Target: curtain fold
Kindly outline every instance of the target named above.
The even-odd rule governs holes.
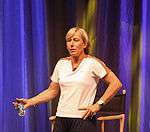
[[[1,5],[0,12],[0,20],[1,18],[0,27],[0,47],[1,53],[0,60],[1,64],[0,67],[0,86],[1,92],[0,90],[1,108],[1,114],[0,127],[2,132],[7,132],[11,131],[20,132],[32,132],[34,131],[38,132],[45,131],[43,132],[49,131],[50,126],[48,123],[47,107],[45,104],[30,108],[26,111],[26,115],[23,117],[19,117],[17,113],[12,104],[16,97],[20,98],[23,97],[28,98],[37,94],[41,91],[47,88],[48,84],[48,67],[47,46],[46,39],[45,26],[46,22],[45,5],[44,1],[38,0],[32,0],[34,1],[26,0],[27,1],[19,0],[14,1],[6,0],[1,0],[0,7]]]
[[[142,18],[141,31],[141,77],[140,94],[140,132],[148,132],[150,129],[150,105],[149,100],[150,90],[149,86],[150,78],[150,12],[150,1],[148,0],[143,0],[142,3],[142,15],[141,20]]]

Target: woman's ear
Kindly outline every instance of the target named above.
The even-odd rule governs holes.
[[[88,47],[87,46],[87,43],[82,43],[84,44],[84,48]]]

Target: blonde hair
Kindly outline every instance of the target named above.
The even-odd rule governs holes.
[[[89,39],[86,31],[82,28],[76,27],[74,27],[70,29],[67,33],[65,39],[66,37],[66,41],[72,37],[76,32],[79,32],[83,41],[83,43],[87,45],[85,49],[84,50],[84,51],[87,55],[89,52],[89,48],[90,44],[89,43]]]

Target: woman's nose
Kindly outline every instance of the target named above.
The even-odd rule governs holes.
[[[74,45],[73,39],[70,43],[70,46],[73,47]]]

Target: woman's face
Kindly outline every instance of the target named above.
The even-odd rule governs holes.
[[[84,49],[86,48],[86,44],[84,44],[79,31],[77,31],[74,35],[66,40],[67,48],[67,49],[69,52],[71,56],[80,56],[83,52],[84,54]]]

